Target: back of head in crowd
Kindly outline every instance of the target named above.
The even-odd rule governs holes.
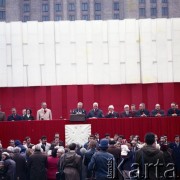
[[[145,141],[147,145],[152,145],[155,141],[155,137],[154,133],[147,133],[145,136]]]
[[[69,146],[70,151],[71,150],[75,150],[76,148],[76,144],[75,143],[71,143]]]

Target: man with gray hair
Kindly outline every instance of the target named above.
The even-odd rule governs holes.
[[[103,112],[103,111],[98,108],[98,104],[99,103],[95,102],[93,104],[93,109],[89,111],[88,116],[88,118],[103,118],[104,117]]]
[[[42,108],[37,111],[37,120],[52,120],[52,114],[51,110],[47,108],[47,106],[46,102],[42,102],[41,105]]]
[[[83,103],[82,102],[78,102],[77,104],[77,108],[72,111],[72,114],[84,114],[86,117],[86,111],[87,110],[83,109]]]
[[[118,113],[114,111],[114,106],[113,105],[109,105],[108,108],[108,112],[105,117],[108,118],[118,118],[119,116],[119,114]]]
[[[21,116],[17,114],[16,108],[12,108],[11,110],[12,114],[8,116],[7,120],[10,121],[15,121],[22,120],[22,117]]]
[[[124,110],[121,114],[122,119],[123,118],[128,117],[132,117],[132,114],[130,113],[130,109],[128,104],[124,105]]]

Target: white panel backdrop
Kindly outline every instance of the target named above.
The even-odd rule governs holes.
[[[28,23],[16,22],[8,23],[0,22],[0,87],[32,86],[49,85],[89,84],[115,84],[138,83],[175,82],[180,82],[180,19],[150,19],[138,20],[130,19],[126,20],[94,21],[76,21],[72,22],[68,21],[52,22],[26,22]]]

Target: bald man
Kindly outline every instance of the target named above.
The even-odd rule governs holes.
[[[151,115],[153,117],[160,117],[165,115],[164,111],[162,109],[161,111],[160,104],[157,104],[156,103],[155,108],[156,109],[152,110]]]

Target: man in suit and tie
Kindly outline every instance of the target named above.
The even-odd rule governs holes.
[[[93,109],[89,111],[91,112],[88,113],[88,118],[103,118],[104,117],[103,112],[103,111],[98,108],[98,104],[99,103],[95,102],[93,104]]]
[[[105,117],[108,118],[119,118],[119,114],[118,113],[114,111],[114,106],[113,105],[109,105],[108,110],[108,112]]]
[[[51,110],[47,108],[47,106],[46,102],[42,102],[41,105],[42,108],[37,111],[37,120],[52,120],[52,114]]]
[[[72,111],[72,114],[84,114],[86,117],[86,111],[87,110],[83,109],[83,103],[82,102],[78,102],[77,107],[77,108]]]
[[[6,116],[4,112],[1,111],[1,104],[0,106],[0,121],[5,121],[6,120]]]
[[[11,121],[17,121],[22,120],[22,117],[21,116],[17,114],[16,108],[12,108],[11,110],[12,114],[8,116],[8,119],[6,120]]]
[[[137,116],[140,117],[148,117],[149,115],[149,111],[145,108],[145,104],[144,103],[140,103],[139,107],[139,111],[137,111]]]
[[[172,117],[176,116],[180,116],[180,111],[178,108],[177,110],[176,103],[172,102],[174,103],[171,103],[171,108],[168,110],[167,115],[168,116],[174,116]]]
[[[153,111],[152,109],[151,116],[156,117],[160,117],[165,115],[164,111],[160,109],[160,104],[157,104],[156,103],[155,108]]]

